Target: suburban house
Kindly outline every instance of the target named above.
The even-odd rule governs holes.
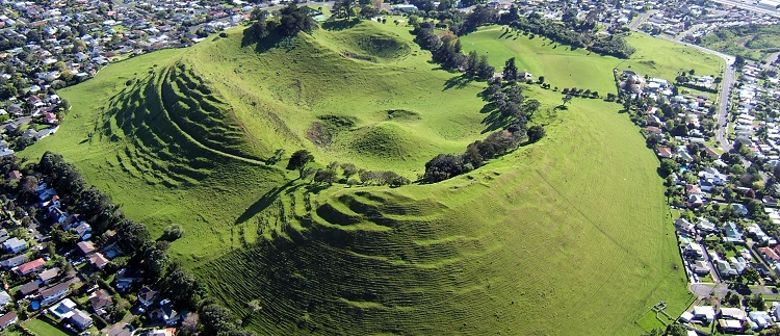
[[[67,296],[70,291],[70,282],[63,282],[43,290],[39,294],[41,301],[41,306],[47,306],[57,301],[62,299]]]
[[[33,280],[21,286],[18,292],[23,296],[27,296],[36,293],[40,287],[40,286],[37,280]]]
[[[0,266],[4,267],[2,268],[10,269],[14,267],[18,266],[28,261],[28,259],[27,255],[21,254],[23,255],[19,255],[0,261]]]
[[[10,312],[0,316],[0,330],[3,330],[16,323],[18,320],[17,314],[14,312]]]
[[[139,303],[143,306],[148,308],[153,305],[157,296],[157,292],[153,290],[148,287],[144,286],[139,291],[137,295]]]
[[[0,308],[4,307],[6,305],[11,302],[11,296],[4,290],[0,290]]]
[[[90,241],[81,241],[77,243],[77,246],[80,252],[85,256],[95,251],[95,249],[94,244]]]
[[[165,299],[160,302],[160,307],[151,313],[151,318],[167,326],[174,326],[177,324],[181,317],[179,313],[173,309],[173,305],[169,299]]]
[[[716,315],[713,306],[696,306],[693,310],[693,318],[699,320],[708,324],[714,321]]]
[[[90,225],[85,222],[81,222],[79,225],[72,229],[73,232],[82,240],[87,240],[91,238],[92,234],[92,229]]]
[[[93,320],[89,314],[83,311],[74,308],[74,314],[70,317],[69,321],[74,325],[74,327],[80,331],[83,331],[89,328],[93,324]]]
[[[93,267],[98,270],[102,270],[108,263],[108,261],[102,254],[98,252],[90,255],[87,257],[89,264]]]
[[[73,312],[76,307],[76,303],[70,299],[66,298],[56,304],[52,306],[47,310],[54,315],[59,319],[66,319],[72,316],[74,312]]]
[[[52,268],[42,271],[38,276],[38,278],[41,284],[45,284],[56,278],[59,274],[60,273],[60,269],[55,267],[56,268]]]
[[[113,306],[113,300],[111,296],[105,289],[101,289],[96,291],[90,296],[89,301],[91,307],[93,312],[99,315],[103,315],[106,314],[106,309]]]
[[[25,241],[15,237],[5,241],[3,244],[3,249],[7,252],[16,254],[21,252],[27,249],[27,244]]]
[[[15,269],[15,272],[20,275],[23,276],[36,272],[40,271],[44,266],[45,262],[42,258],[38,258],[38,259],[28,262],[19,266]]]

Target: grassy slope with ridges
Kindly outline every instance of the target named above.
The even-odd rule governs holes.
[[[215,297],[240,314],[247,328],[270,334],[530,334],[637,334],[650,306],[665,299],[673,314],[682,309],[688,299],[665,203],[661,181],[654,172],[658,162],[625,116],[615,113],[619,106],[594,100],[575,100],[567,111],[551,112],[561,97],[555,93],[533,89],[527,95],[542,101],[548,136],[540,142],[522,149],[472,173],[438,184],[396,188],[368,187],[309,190],[278,167],[260,165],[253,159],[267,157],[275,148],[310,148],[321,163],[337,160],[369,168],[393,169],[406,175],[417,173],[434,152],[461,152],[467,143],[484,136],[478,93],[483,84],[458,82],[457,75],[436,70],[429,57],[412,43],[406,27],[365,23],[338,31],[319,30],[312,36],[304,35],[283,47],[257,52],[252,46],[240,48],[240,32],[232,31],[227,39],[215,38],[185,51],[169,50],[131,59],[104,69],[97,78],[61,92],[74,106],[59,132],[23,153],[33,159],[49,148],[62,153],[82,171],[89,182],[110,193],[130,217],[146,223],[158,234],[167,223],[182,223],[188,232],[170,250],[196,272]],[[305,138],[310,126],[331,116],[348,117],[354,124],[338,131],[330,146],[318,147]],[[371,52],[360,36],[373,35],[392,36],[409,48],[407,52],[381,52],[372,60],[354,59],[354,54]],[[390,141],[404,159],[380,155]],[[251,313],[246,303],[256,299],[264,309]],[[223,107],[220,114],[203,107],[205,103]],[[198,105],[201,109],[180,109],[179,104]],[[225,134],[202,133],[202,126]],[[359,136],[378,133],[372,141]],[[137,79],[129,88],[124,81]]]

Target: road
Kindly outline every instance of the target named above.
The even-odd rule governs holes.
[[[716,141],[724,152],[729,152],[732,147],[727,137],[728,117],[731,92],[733,88],[735,79],[735,71],[732,63],[727,62],[726,67],[721,84],[721,89],[718,104],[718,112],[716,136]]]
[[[638,30],[640,26],[648,20],[648,19],[654,15],[656,11],[655,10],[651,10],[643,13],[638,16],[630,23],[628,27],[632,30]]]
[[[759,7],[754,4],[743,3],[739,1],[729,0],[711,0],[711,1],[725,5],[737,7],[751,11],[761,14],[764,14],[777,17],[780,17],[780,11],[763,8]]]

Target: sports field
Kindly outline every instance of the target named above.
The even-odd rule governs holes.
[[[355,26],[333,27],[272,46],[241,44],[241,30],[232,30],[227,38],[213,38],[187,50],[167,50],[127,60],[104,69],[95,79],[60,92],[74,106],[58,132],[23,153],[37,159],[45,149],[60,152],[80,169],[88,181],[111,194],[130,217],[146,224],[158,235],[170,222],[185,226],[185,237],[171,244],[170,251],[203,280],[214,297],[241,315],[242,324],[263,334],[521,334],[530,335],[637,334],[654,325],[646,313],[655,304],[664,299],[673,315],[683,309],[690,297],[686,289],[655,158],[627,117],[617,113],[618,105],[597,100],[574,99],[566,110],[555,110],[561,94],[530,87],[524,94],[544,104],[534,122],[546,124],[547,137],[468,174],[442,183],[395,188],[334,186],[323,190],[311,187],[283,169],[288,154],[302,147],[311,150],[320,166],[332,161],[350,162],[367,169],[393,170],[413,179],[434,154],[461,152],[469,142],[485,137],[480,92],[485,83],[463,81],[458,74],[441,71],[412,41],[408,26],[365,22]],[[589,83],[609,88],[614,59],[567,50],[563,57],[547,57],[563,51],[530,38],[525,43],[537,49],[517,55],[526,66],[547,69],[549,83]],[[464,47],[490,51],[491,62],[503,62],[517,40],[488,38],[501,32],[488,28],[464,38]],[[572,67],[579,57],[603,63],[604,75],[590,67]],[[265,163],[278,148],[288,153],[278,164]],[[661,75],[672,70],[664,63],[654,65]],[[650,44],[638,38],[638,55]]]

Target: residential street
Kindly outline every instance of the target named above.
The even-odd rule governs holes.
[[[724,58],[727,63],[721,84],[721,88],[718,103],[718,127],[716,131],[716,140],[724,152],[727,152],[731,150],[731,145],[727,137],[728,116],[730,103],[729,105],[731,93],[735,80],[733,62],[730,62],[728,58]]]

